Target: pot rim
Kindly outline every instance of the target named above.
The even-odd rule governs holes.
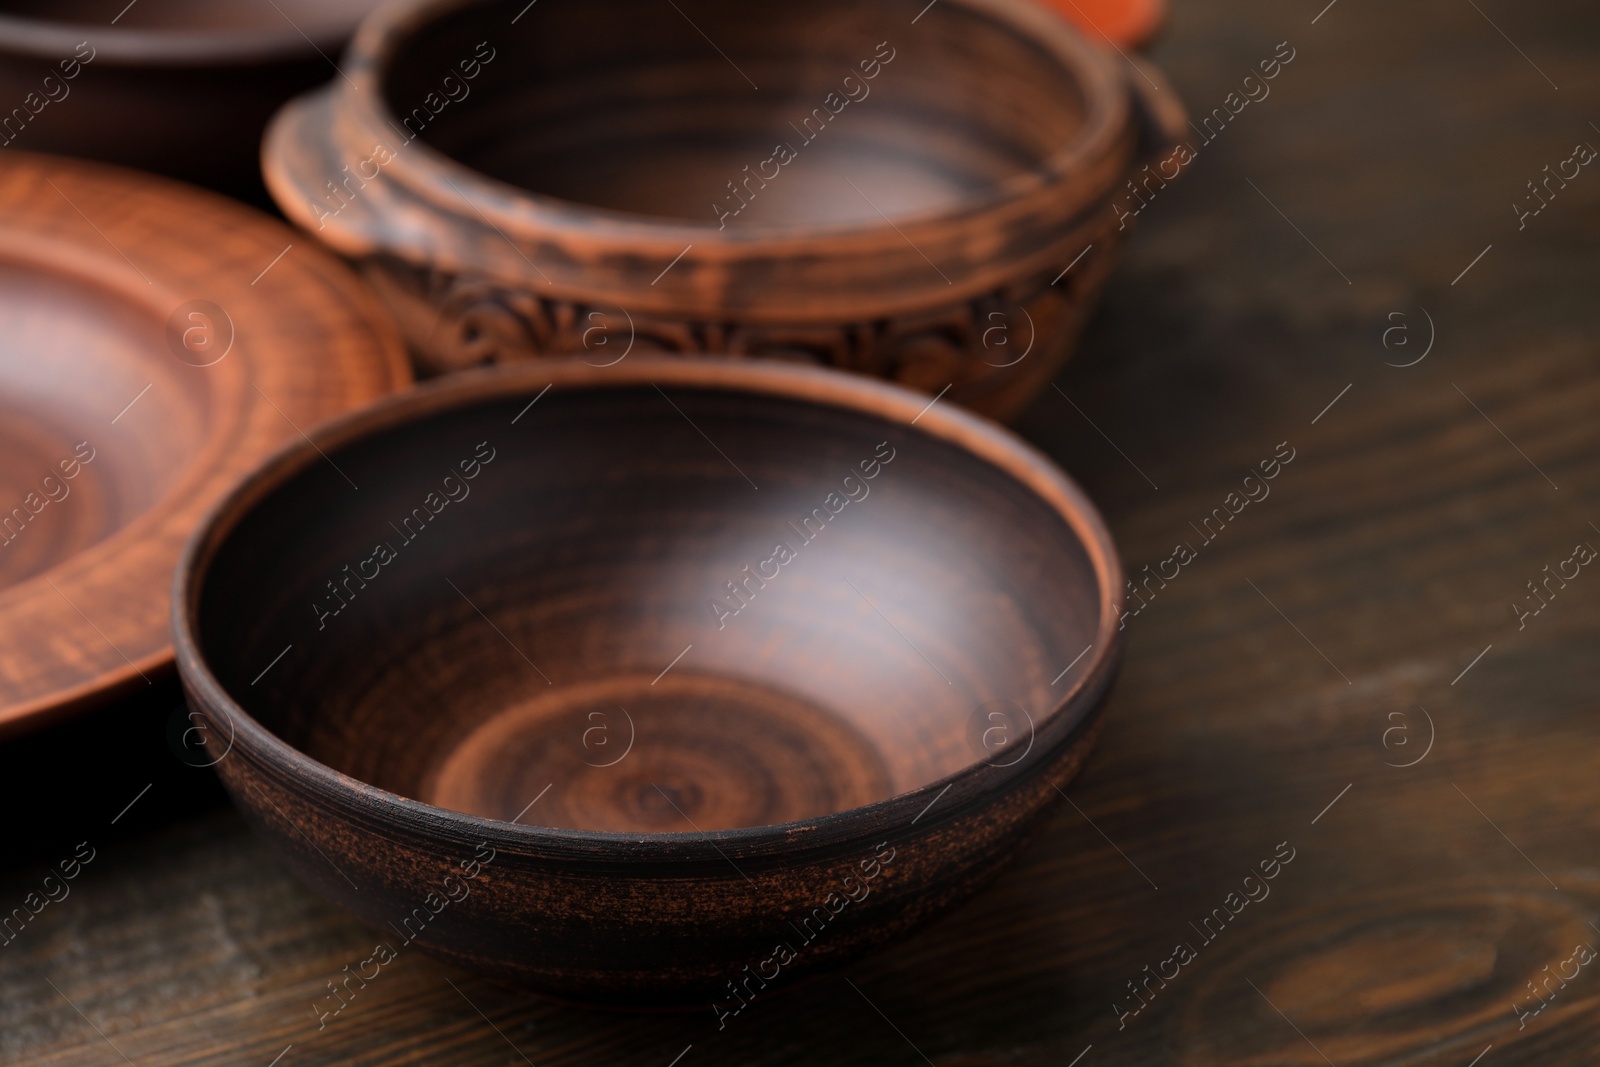
[[[1087,106],[1082,126],[1045,161],[953,204],[878,221],[828,225],[756,224],[719,230],[714,220],[700,222],[608,208],[560,198],[494,178],[445,153],[418,136],[404,145],[416,151],[407,164],[393,169],[397,180],[447,214],[487,222],[514,233],[584,239],[633,250],[646,247],[672,254],[687,241],[708,261],[731,261],[747,254],[770,255],[802,254],[841,240],[880,239],[889,227],[909,229],[955,223],[982,233],[999,216],[1024,204],[1056,198],[1077,176],[1093,172],[1134,122],[1126,78],[1108,54],[1088,43],[1072,25],[1034,0],[942,0],[992,18],[1021,39],[1045,50],[1078,85]],[[499,0],[423,0],[417,3],[384,5],[363,21],[346,55],[345,75],[333,88],[345,118],[361,129],[363,138],[388,137],[399,125],[384,92],[396,51],[445,14]],[[1082,196],[1084,215],[1094,211],[1124,174],[1119,167],[1092,194]]]
[[[494,367],[447,376],[324,424],[272,456],[213,507],[187,543],[175,572],[172,601],[173,647],[185,689],[214,727],[226,715],[234,749],[278,784],[374,829],[456,843],[478,841],[553,860],[636,863],[727,861],[730,856],[789,864],[802,855],[834,851],[880,834],[898,839],[947,793],[952,796],[924,826],[923,832],[996,801],[1038,773],[1048,773],[1053,757],[1094,726],[1120,661],[1123,643],[1115,601],[1124,573],[1110,535],[1094,505],[1053,461],[996,423],[908,389],[838,371],[760,361],[733,363],[716,359],[646,358],[601,370],[576,359]],[[925,432],[1001,469],[1053,508],[1077,537],[1099,581],[1099,616],[1094,642],[1073,684],[1035,724],[1035,753],[1003,768],[980,760],[925,785],[864,805],[792,822],[701,832],[611,832],[535,826],[462,813],[388,791],[340,773],[279,738],[238,704],[213,674],[200,650],[196,629],[200,594],[211,563],[231,532],[264,496],[289,483],[331,451],[431,415],[509,396],[531,395],[542,388],[577,389],[634,388],[654,383],[767,396],[846,409]]]

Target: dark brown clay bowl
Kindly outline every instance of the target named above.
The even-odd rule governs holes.
[[[265,200],[258,163],[260,136],[274,110],[293,96],[337,76],[334,64],[360,19],[378,0],[64,0],[0,0],[0,146],[97,158],[192,181],[252,200]]]
[[[1155,73],[1093,45],[1036,0],[922,0],[771,2],[621,0],[529,6],[525,0],[432,0],[383,8],[364,23],[344,64],[349,77],[290,105],[273,124],[263,149],[267,183],[286,214],[363,267],[401,321],[427,373],[568,352],[602,361],[625,349],[808,361],[897,380],[1004,419],[1019,410],[1060,367],[1097,298],[1130,213],[1112,207],[1126,179],[1184,131],[1183,109]]]
[[[1092,505],[1051,462],[997,426],[900,388],[815,368],[686,360],[628,361],[605,370],[561,360],[459,375],[345,418],[269,462],[219,507],[192,542],[177,579],[174,630],[181,674],[224,782],[248,818],[305,881],[376,928],[385,952],[421,951],[568,998],[627,1003],[733,1001],[729,983],[823,969],[901,935],[967,897],[993,875],[1086,757],[1122,647],[1112,600],[1122,581],[1115,551]]]

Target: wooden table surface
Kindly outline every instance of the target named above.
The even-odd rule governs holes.
[[[1600,172],[1586,165],[1520,226],[1513,203],[1534,207],[1525,184],[1600,140],[1600,10],[1569,0],[1533,8],[1496,0],[1428,0],[1415,4],[1174,0],[1171,26],[1153,51],[1196,116],[1210,112],[1286,40],[1295,58],[1199,154],[1183,179],[1150,199],[1081,354],[1020,424],[1099,501],[1135,574],[1187,542],[1197,554],[1129,620],[1128,655],[1097,754],[1021,860],[972,903],[907,942],[837,974],[769,994],[719,1032],[712,1013],[616,1014],[533,999],[416,956],[403,956],[322,1031],[310,1004],[374,937],[297,884],[220,798],[210,771],[183,766],[167,746],[172,690],[0,750],[0,794],[6,802],[0,909],[20,905],[54,863],[93,850],[77,877],[0,952],[0,1061],[10,1064],[561,1065],[875,1064],[1006,1065],[1594,1064],[1600,1035],[1600,970],[1578,946],[1600,946],[1599,582],[1574,547],[1600,543],[1600,396],[1596,248],[1600,246]],[[1196,528],[1283,442],[1295,458],[1208,543]],[[1273,855],[1293,855],[1269,883],[1245,878]],[[1538,614],[1527,583],[1557,571]]]

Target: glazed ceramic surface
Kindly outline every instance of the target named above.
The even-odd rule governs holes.
[[[151,177],[92,164],[11,152],[0,155],[0,732],[30,726],[171,671],[167,621],[172,566],[197,520],[236,479],[303,429],[410,382],[401,341],[382,311],[344,266],[271,219],[210,194]]]
[[[908,391],[825,370],[707,361],[632,360],[604,370],[565,360],[460,376],[347,418],[273,460],[222,505],[193,543],[178,582],[175,633],[190,701],[206,715],[216,766],[237,802],[305,880],[385,933],[464,965],[579,999],[652,1002],[708,997],[799,929],[813,931],[792,969],[814,971],[899,935],[967,896],[991,875],[1085,758],[1121,646],[1111,598],[1121,583],[1113,547],[1092,507],[1052,464],[996,426]]]
[[[601,362],[626,349],[803,360],[894,379],[1004,418],[1019,410],[1065,359],[1107,273],[1126,221],[1110,205],[1125,179],[1184,129],[1182,109],[1154,72],[1092,45],[1036,0],[951,0],[941,3],[709,3],[690,13],[644,0],[569,5],[436,0],[386,8],[364,23],[338,82],[287,107],[269,132],[264,155],[268,184],[288,216],[361,264],[401,320],[427,372],[569,352]]]

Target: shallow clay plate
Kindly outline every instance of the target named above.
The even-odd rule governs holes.
[[[245,470],[306,428],[409,383],[400,339],[348,270],[263,214],[184,185],[99,165],[7,152],[0,164],[0,736],[78,709],[169,673],[168,586],[180,547],[199,517]]]

